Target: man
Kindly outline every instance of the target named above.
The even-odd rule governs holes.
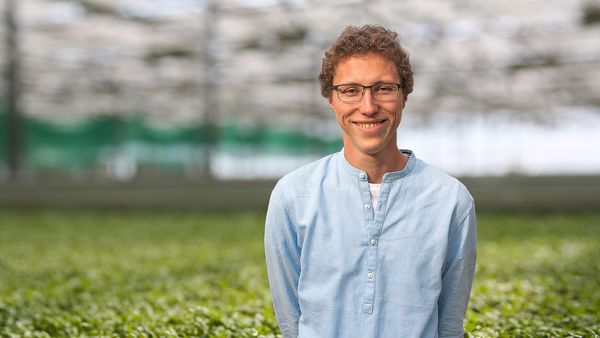
[[[343,132],[343,150],[298,169],[281,179],[272,192],[266,219],[265,248],[269,279],[277,319],[284,337],[366,338],[371,337],[463,337],[463,320],[467,306],[475,268],[476,250],[476,220],[473,199],[462,184],[418,159],[410,150],[398,150],[396,133],[408,95],[412,91],[413,81],[408,55],[400,46],[397,34],[381,26],[348,27],[325,54],[320,75],[321,89]]]

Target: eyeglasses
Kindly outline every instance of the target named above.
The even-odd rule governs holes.
[[[393,101],[397,99],[399,95],[400,83],[388,83],[380,82],[369,86],[365,86],[358,84],[346,84],[334,85],[333,88],[337,93],[339,100],[346,103],[357,103],[361,101],[366,90],[370,88],[374,99],[380,102],[384,102]]]

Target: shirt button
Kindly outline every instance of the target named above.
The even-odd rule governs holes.
[[[369,204],[365,204],[364,207],[365,209],[370,210],[371,209],[371,205]]]
[[[367,274],[367,278],[369,279],[373,279],[374,275],[372,272],[370,272]]]
[[[371,239],[370,242],[371,245],[374,246],[377,244],[377,240],[375,239]]]
[[[365,179],[366,178],[366,174],[364,173],[360,173],[359,176],[360,179]]]

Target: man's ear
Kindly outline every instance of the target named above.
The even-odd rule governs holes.
[[[328,99],[328,104],[331,110],[335,113],[335,111],[333,103],[333,95],[330,95]]]

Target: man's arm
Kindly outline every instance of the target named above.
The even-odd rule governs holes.
[[[287,338],[298,336],[298,323],[300,315],[300,310],[298,300],[298,281],[300,273],[300,250],[297,243],[297,236],[295,226],[292,222],[292,218],[285,206],[280,187],[275,187],[270,200],[266,218],[265,233],[265,251],[268,275],[275,313],[282,333]]]
[[[476,217],[475,210],[472,200],[467,213],[457,226],[450,238],[447,256],[442,275],[442,289],[438,303],[438,332],[440,338],[452,337],[453,338],[463,337],[464,333],[463,321],[468,303],[475,270],[476,256]]]

